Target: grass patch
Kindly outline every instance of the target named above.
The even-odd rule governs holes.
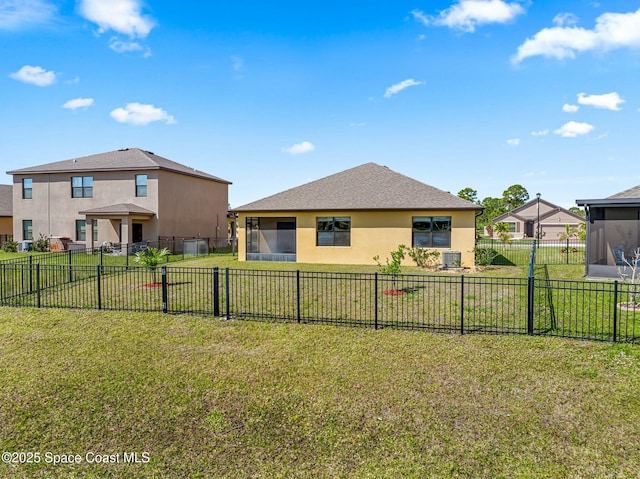
[[[636,427],[640,419],[640,349],[632,346],[513,336],[460,336],[330,327],[210,320],[201,318],[155,314],[21,309],[0,308],[0,441],[5,451],[34,451],[85,455],[89,451],[104,454],[147,451],[151,462],[144,464],[0,465],[1,477],[108,477],[112,478],[201,477],[258,478],[289,477],[421,478],[438,477],[634,477],[640,467],[640,450]]]

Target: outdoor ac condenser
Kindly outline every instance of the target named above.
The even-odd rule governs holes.
[[[457,251],[444,251],[442,254],[442,267],[446,269],[447,268],[453,268],[461,266],[461,252]]]

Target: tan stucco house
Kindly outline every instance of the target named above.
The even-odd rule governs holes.
[[[14,236],[17,241],[36,239],[42,234],[49,237],[66,237],[89,248],[106,242],[128,244],[174,237],[194,237],[209,238],[211,242],[227,239],[228,186],[230,182],[137,148],[127,148],[114,151],[9,171],[13,178],[13,224]]]
[[[0,244],[6,239],[12,237],[13,233],[13,185],[0,185]]]
[[[368,163],[233,209],[238,215],[238,252],[240,261],[285,261],[333,264],[375,264],[373,257],[377,255],[384,259],[401,244],[438,250],[460,252],[462,266],[474,265],[475,218],[483,209],[475,204],[374,163]]]
[[[492,219],[492,224],[505,223],[509,225],[512,239],[533,238],[537,236],[539,231],[540,238],[545,240],[558,239],[566,230],[567,225],[571,228],[577,228],[580,224],[585,222],[584,218],[568,210],[543,199],[544,198],[536,198],[521,206]]]

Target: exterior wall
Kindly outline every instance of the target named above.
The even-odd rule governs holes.
[[[161,193],[157,213],[160,226],[158,232],[159,236],[194,237],[210,238],[214,240],[224,241],[228,239],[227,221],[228,201],[228,184],[170,172],[161,170],[159,174],[159,186]]]
[[[567,224],[572,228],[577,228],[579,224],[585,222],[578,220],[574,217],[562,211],[560,211],[552,215],[541,220],[540,226],[542,235],[542,239],[546,240],[553,239],[557,239],[558,237],[566,232],[565,224],[566,226]]]
[[[22,240],[22,220],[29,219],[33,221],[33,234],[35,239],[41,234],[47,236],[64,236],[76,240],[75,221],[85,219],[85,215],[78,214],[81,211],[121,203],[133,203],[157,213],[158,177],[158,170],[150,171],[128,171],[65,173],[30,175],[14,175],[13,196],[14,217],[13,222],[14,236],[17,242]],[[93,198],[71,198],[71,176],[93,176]],[[135,197],[135,177],[136,173],[148,175],[147,197]],[[155,240],[158,235],[157,218],[145,219],[143,226],[144,239]],[[114,241],[113,228],[101,227],[105,220],[99,220],[98,229],[98,242]],[[22,199],[22,178],[33,178],[32,199]]]
[[[372,257],[379,255],[382,263],[401,243],[411,247],[412,237],[412,216],[450,216],[452,220],[451,248],[430,248],[442,251],[461,251],[462,266],[474,266],[475,228],[475,211],[461,211],[432,210],[424,211],[339,211],[251,213],[239,212],[238,247],[239,260],[246,261],[246,217],[296,217],[296,254],[297,262],[306,263],[347,264],[376,264]],[[351,217],[351,245],[346,247],[334,246],[321,247],[316,245],[316,217]],[[408,257],[403,264],[412,265],[412,261]]]
[[[0,217],[0,235],[13,235],[13,218],[8,216],[4,217]]]

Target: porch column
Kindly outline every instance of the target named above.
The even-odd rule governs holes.
[[[94,247],[93,234],[93,218],[87,215],[86,214],[85,221],[85,234],[86,238],[85,241],[86,247],[92,251]]]
[[[121,236],[120,241],[124,251],[127,251],[128,244],[132,243],[132,230],[130,226],[129,217],[124,215],[121,219]]]

